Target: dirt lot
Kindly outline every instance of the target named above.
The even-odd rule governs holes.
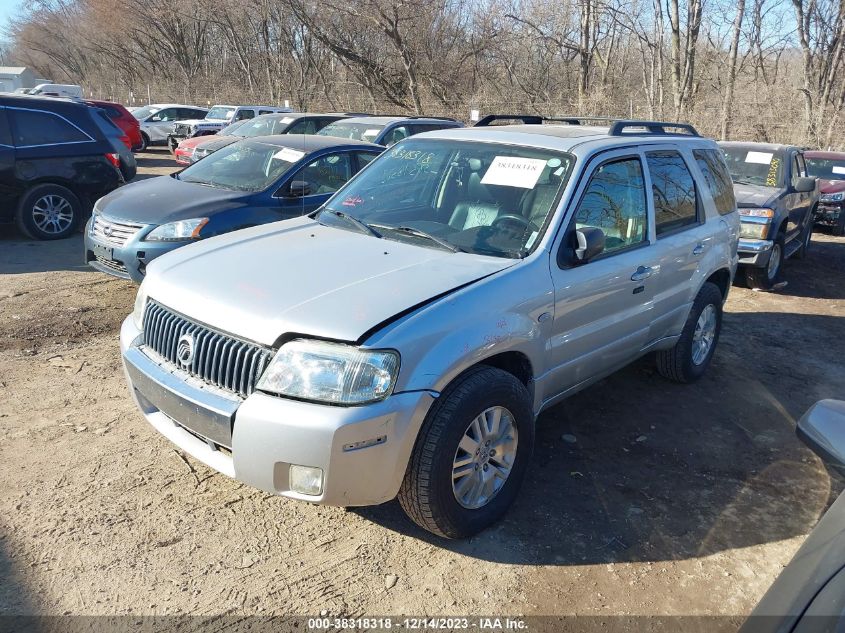
[[[775,295],[734,288],[728,301],[721,343],[707,377],[693,386],[675,386],[658,377],[646,358],[541,416],[535,460],[520,499],[503,523],[466,542],[440,542],[408,523],[396,503],[350,512],[289,501],[249,489],[180,454],[145,423],[128,398],[119,361],[118,326],[132,308],[135,287],[82,266],[81,236],[57,243],[29,243],[6,227],[0,229],[0,528],[0,613],[79,614],[400,614],[745,614],[750,610],[842,487],[794,437],[794,420],[820,397],[845,397],[845,240],[817,234],[808,260],[786,264],[787,287]],[[141,157],[141,173],[168,172],[172,164],[162,151]]]

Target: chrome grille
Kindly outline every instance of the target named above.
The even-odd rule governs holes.
[[[178,135],[185,136],[189,135],[190,133],[191,126],[187,124],[177,123],[174,127],[174,135]]]
[[[128,273],[127,267],[120,262],[115,260],[111,260],[103,258],[98,255],[94,257],[96,257],[97,262],[106,267],[117,272],[124,273]]]
[[[151,349],[176,367],[210,384],[246,397],[255,390],[255,384],[267,365],[273,352],[267,348],[231,337],[188,319],[153,301],[149,301],[145,309],[143,325],[145,346]],[[185,366],[177,360],[177,351],[180,338],[186,335],[193,336],[193,359]]]
[[[140,224],[118,222],[107,219],[97,213],[92,218],[91,235],[100,241],[122,247],[130,239],[140,230],[144,227]]]

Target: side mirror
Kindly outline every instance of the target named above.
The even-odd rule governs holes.
[[[299,198],[311,194],[311,186],[307,181],[295,180],[291,182],[285,197],[294,198]]]
[[[582,264],[586,263],[603,251],[605,247],[605,235],[602,230],[594,227],[583,227],[575,231],[575,239],[574,252],[577,262]]]
[[[795,192],[800,193],[809,193],[815,191],[816,185],[816,178],[812,177],[799,177],[796,181],[793,188]]]
[[[160,122],[161,120],[161,116],[157,114],[152,116],[148,119],[148,121],[153,122]]]
[[[797,424],[796,432],[799,438],[825,462],[841,472],[845,473],[845,401],[828,399],[817,402],[801,417]]]

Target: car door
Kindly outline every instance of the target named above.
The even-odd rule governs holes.
[[[350,151],[327,153],[315,158],[295,171],[292,175],[288,176],[276,195],[280,205],[282,213],[285,217],[294,217],[308,214],[321,206],[344,184],[350,179],[356,170],[354,157]],[[298,183],[303,183],[308,186],[304,190]]]
[[[172,130],[175,121],[179,119],[179,112],[177,108],[165,108],[148,117],[145,121],[143,128],[147,133],[151,141],[161,141],[166,140],[167,136]]]
[[[814,192],[798,193],[795,189],[797,179],[806,176],[806,168],[803,158],[798,151],[792,150],[789,162],[789,179],[787,180],[789,191],[786,196],[786,201],[788,214],[787,227],[787,240],[798,237],[805,224],[805,220],[810,212],[814,199]]]
[[[572,199],[576,201],[558,240],[551,263],[551,274],[554,287],[554,309],[549,346],[549,381],[544,400],[549,400],[591,379],[608,373],[634,359],[645,344],[653,311],[654,281],[650,272],[658,265],[655,250],[651,244],[653,223],[646,193],[648,185],[642,155],[628,150],[601,153],[587,164],[578,189]],[[600,228],[605,234],[605,249],[599,256],[583,264],[575,263],[574,254],[575,230],[587,227]]]
[[[691,153],[672,146],[655,146],[644,153],[650,181],[650,203],[655,219],[655,251],[657,255],[657,267],[652,271],[654,291],[654,315],[649,331],[647,343],[680,333],[690,307],[691,285],[701,261],[708,249],[712,248],[715,237],[705,223],[706,216],[702,197],[706,192],[700,191],[689,166],[695,162]]]
[[[12,219],[15,199],[19,192],[19,187],[15,173],[15,152],[10,128],[5,108],[0,107],[0,220],[7,221]]]

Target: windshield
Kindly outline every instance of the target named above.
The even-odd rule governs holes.
[[[555,210],[559,194],[568,179],[574,158],[566,153],[500,144],[426,139],[409,139],[398,144],[383,154],[333,196],[319,216],[321,222],[344,228],[365,224],[384,238],[412,242],[419,245],[508,258],[522,257],[537,243]]]
[[[227,136],[231,135],[236,136],[241,136],[239,129],[246,123],[251,121],[243,118],[242,120],[233,122],[221,130],[217,135],[222,136]]]
[[[235,107],[214,106],[206,115],[205,119],[225,120],[229,120],[233,115],[235,111]]]
[[[737,147],[722,147],[729,172],[734,183],[775,187],[781,186],[783,179],[783,161],[780,155],[776,152]]]
[[[178,173],[176,177],[182,181],[236,191],[253,192],[261,191],[272,185],[306,154],[298,150],[255,141],[239,141],[209,155]]]
[[[316,133],[320,135],[373,142],[385,126],[384,124],[364,123],[356,123],[340,121],[328,125]]]
[[[143,106],[131,112],[133,116],[140,121],[145,119],[159,111],[161,108],[156,107],[152,106]]]
[[[808,175],[814,177],[831,180],[845,180],[845,156],[841,159],[815,158],[808,158],[805,154],[805,159]]]
[[[242,127],[238,130],[237,134],[246,137],[250,137],[280,134],[294,121],[294,117],[261,116],[250,120]]]

